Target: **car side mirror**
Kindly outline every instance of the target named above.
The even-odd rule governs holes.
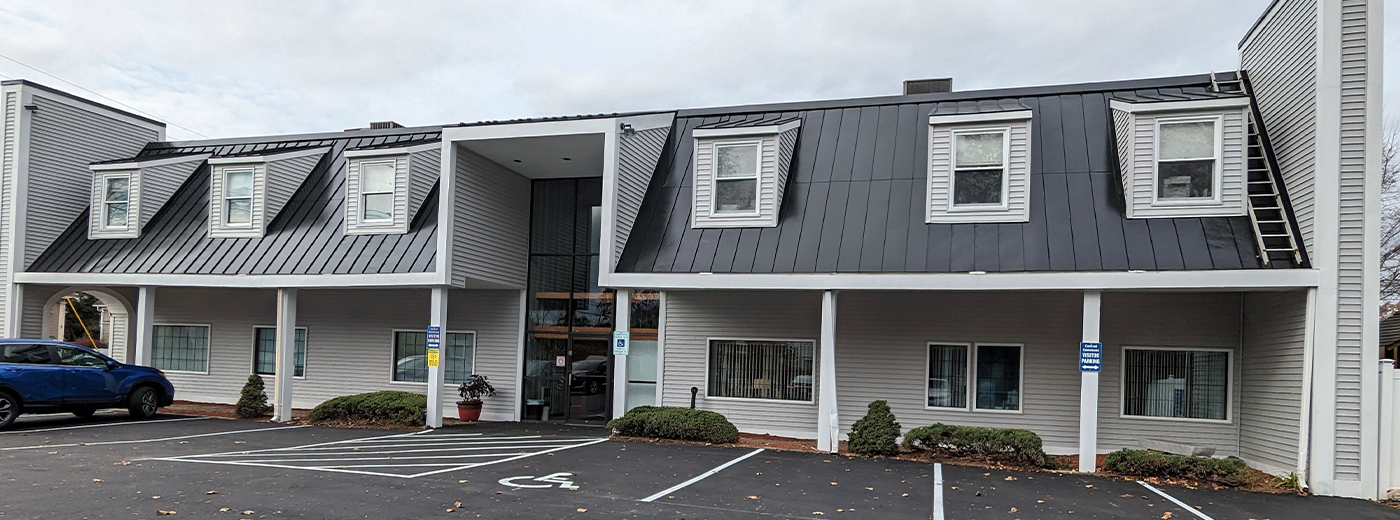
[[[117,363],[113,361],[107,361],[105,365],[105,369],[109,371],[113,370],[121,366]]]

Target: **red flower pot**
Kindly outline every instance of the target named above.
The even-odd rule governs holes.
[[[474,422],[479,420],[482,410],[483,403],[478,400],[474,402],[466,401],[457,403],[460,420],[466,422]]]

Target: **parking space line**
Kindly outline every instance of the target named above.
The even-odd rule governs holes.
[[[943,478],[941,470],[941,463],[935,463],[934,472],[934,483],[935,487],[934,491],[933,520],[944,520],[943,493]]]
[[[67,430],[135,424],[147,424],[173,422],[212,419],[209,417],[185,417],[169,419],[128,421],[80,425],[26,430],[17,430],[0,432],[0,435],[33,433]]]
[[[1186,504],[1172,496],[1154,487],[1143,481],[1137,481],[1137,483],[1172,502],[1195,515],[1203,520],[1214,520],[1202,512]]]
[[[691,479],[672,487],[640,500],[642,502],[652,502],[671,493],[677,491],[711,476],[731,466],[756,455],[766,450],[763,448],[758,448],[753,451],[725,463]]]
[[[54,444],[48,444],[29,446],[0,448],[0,451],[7,451],[69,447],[149,443],[198,438],[245,433],[252,433],[300,428],[306,427],[303,425],[271,428],[256,428],[230,431],[150,439],[143,439],[120,441],[105,441],[78,443]]]
[[[412,478],[450,472],[462,469],[470,469],[474,468],[519,460],[530,457],[552,453],[564,450],[597,444],[608,441],[608,438],[600,438],[593,441],[565,446],[542,451],[523,454],[508,458],[489,462],[466,465],[457,468],[453,468],[416,474],[409,478]]]

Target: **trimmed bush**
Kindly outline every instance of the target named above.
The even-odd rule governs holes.
[[[862,455],[893,456],[899,454],[899,447],[896,441],[900,433],[901,427],[896,420],[886,400],[876,400],[869,404],[867,414],[862,418],[854,423],[848,437],[848,448],[850,452]]]
[[[261,376],[251,374],[241,391],[240,397],[236,404],[235,414],[241,418],[252,419],[265,417],[273,411],[273,407],[268,402],[268,398],[265,392],[265,386]]]
[[[381,424],[399,426],[421,426],[425,424],[426,410],[426,395],[399,391],[382,391],[338,397],[324,402],[313,409],[307,417],[311,422],[343,422]]]
[[[905,447],[922,449],[946,456],[961,457],[982,457],[988,459],[1027,465],[1045,466],[1048,460],[1043,451],[1043,444],[1039,436],[1029,430],[958,426],[936,423],[932,425],[912,429],[904,438]]]
[[[620,435],[691,441],[698,441],[718,444],[736,442],[739,437],[738,429],[722,415],[711,411],[674,407],[640,406],[629,411],[623,416],[609,422],[607,426]]]
[[[1107,455],[1104,462],[1104,469],[1125,475],[1193,480],[1219,483],[1232,486],[1239,486],[1249,483],[1254,475],[1243,460],[1234,457],[1222,458],[1199,457],[1178,455],[1148,450],[1121,449]]]

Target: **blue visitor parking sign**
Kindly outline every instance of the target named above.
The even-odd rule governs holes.
[[[1082,342],[1080,349],[1080,359],[1079,363],[1081,372],[1101,372],[1102,348],[1102,344],[1095,342]]]

